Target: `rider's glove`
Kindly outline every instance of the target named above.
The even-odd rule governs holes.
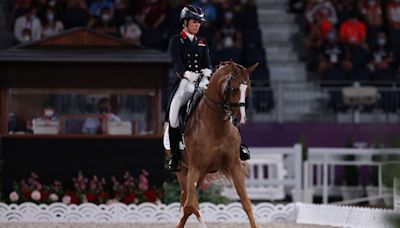
[[[188,81],[192,82],[195,82],[199,77],[200,75],[197,73],[190,71],[185,71],[184,75],[184,79],[185,77]]]
[[[208,81],[207,77],[203,77],[200,82],[199,84],[199,88],[204,91],[207,89],[209,83],[209,79]]]
[[[201,68],[201,72],[204,78],[205,77],[210,78],[212,71],[210,69],[206,68],[202,69]]]

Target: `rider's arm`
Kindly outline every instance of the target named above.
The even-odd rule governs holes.
[[[180,37],[178,36],[172,36],[169,43],[168,52],[171,58],[174,69],[178,76],[178,77],[183,78],[184,73],[186,69],[181,58],[180,51],[181,44],[180,43]]]

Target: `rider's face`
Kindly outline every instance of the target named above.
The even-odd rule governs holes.
[[[190,32],[192,34],[197,34],[200,28],[201,24],[202,23],[198,20],[190,19],[189,18],[187,26],[188,32]]]

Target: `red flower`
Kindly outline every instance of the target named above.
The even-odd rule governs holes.
[[[86,198],[88,202],[92,202],[93,203],[97,202],[98,198],[99,197],[95,194],[89,192],[87,193],[86,194]]]
[[[133,203],[135,201],[136,197],[134,193],[133,192],[131,193],[126,193],[123,198],[122,201],[123,203],[128,204]]]
[[[75,193],[70,191],[71,192],[67,192],[67,196],[68,194],[71,198],[71,204],[78,204],[78,198]]]
[[[147,202],[155,202],[157,198],[157,193],[155,189],[149,188],[151,189],[147,189],[143,194]]]
[[[41,197],[44,201],[45,200],[48,198],[49,194],[49,192],[45,191],[41,190],[43,191],[40,191],[41,195]]]

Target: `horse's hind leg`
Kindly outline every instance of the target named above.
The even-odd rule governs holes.
[[[251,203],[248,197],[245,187],[245,174],[239,162],[237,166],[236,166],[231,170],[232,178],[235,188],[240,198],[242,206],[246,213],[248,217],[250,224],[252,228],[256,228],[255,220],[254,220]]]

